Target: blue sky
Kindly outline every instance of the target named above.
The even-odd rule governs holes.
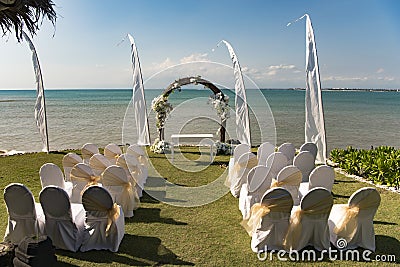
[[[232,65],[226,47],[215,47],[222,38],[230,42],[237,54],[244,73],[256,84],[246,82],[247,87],[276,88],[305,87],[305,19],[289,26],[285,25],[306,13],[310,15],[314,28],[318,52],[322,87],[371,88],[400,88],[400,0],[338,0],[332,1],[308,0],[252,1],[200,0],[123,0],[107,2],[92,0],[54,0],[59,17],[55,29],[46,19],[33,41],[39,55],[45,86],[50,89],[77,88],[131,88],[130,47],[127,40],[120,43],[128,32],[134,36],[138,49],[146,88],[164,88],[175,79],[190,75],[198,75],[227,87],[233,86],[233,70],[218,64]],[[0,89],[35,88],[30,52],[25,43],[17,43],[13,34],[0,38]],[[174,65],[200,60],[204,63],[191,63],[176,67]]]

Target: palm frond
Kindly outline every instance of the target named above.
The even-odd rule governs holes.
[[[57,17],[52,0],[0,0],[0,26],[3,32],[3,36],[14,31],[18,41],[22,41],[22,32],[24,25],[28,32],[32,35],[36,34],[36,33],[39,28],[39,26],[45,17],[54,25]]]

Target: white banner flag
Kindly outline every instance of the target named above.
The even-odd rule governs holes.
[[[29,46],[31,50],[32,54],[32,58],[33,66],[35,74],[37,89],[37,96],[34,113],[35,115],[36,124],[39,130],[41,137],[43,145],[42,151],[49,153],[49,149],[48,134],[47,126],[46,111],[45,100],[44,89],[41,70],[36,50],[32,42],[27,34],[23,30],[23,35]]]
[[[227,41],[223,40],[222,41],[227,47],[231,57],[233,64],[234,73],[235,81],[235,99],[236,121],[236,132],[238,140],[243,144],[247,144],[251,146],[251,140],[249,119],[247,102],[246,97],[245,87],[240,65],[237,57],[231,45]]]
[[[150,141],[148,119],[144,91],[143,81],[137,49],[135,44],[134,39],[129,33],[128,35],[131,45],[132,68],[133,70],[133,95],[132,97],[135,115],[138,138],[137,145],[150,145]]]
[[[305,118],[305,142],[311,142],[316,144],[318,148],[318,153],[316,158],[317,162],[324,163],[326,162],[326,156],[327,150],[325,129],[324,114],[321,92],[321,87],[317,51],[314,36],[313,28],[309,17],[306,13],[306,77]]]

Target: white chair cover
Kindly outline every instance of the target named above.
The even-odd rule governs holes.
[[[130,180],[131,183],[136,189],[138,196],[141,197],[144,186],[146,182],[147,175],[143,167],[138,160],[137,157],[130,154],[123,154],[119,157],[118,157],[116,165],[122,167],[125,171],[127,176]]]
[[[95,154],[90,158],[89,163],[89,165],[92,169],[94,173],[96,176],[100,176],[105,169],[109,166],[111,166],[111,163],[104,155],[100,154]]]
[[[255,252],[261,252],[273,249],[274,250],[279,250],[283,249],[283,242],[289,225],[290,213],[293,206],[293,202],[290,193],[286,190],[282,188],[273,188],[268,190],[262,198],[261,202],[254,204],[251,210],[251,215],[249,220],[242,223],[245,227],[249,234],[251,234],[251,249]]]
[[[56,165],[52,163],[44,163],[46,164],[42,165],[39,171],[39,174],[41,182],[42,189],[46,187],[47,186],[52,185],[57,186],[65,190],[69,197],[71,197],[72,193],[73,186],[72,182],[66,182],[64,179],[64,175],[61,169]]]
[[[309,180],[309,175],[311,172],[315,167],[315,159],[311,152],[307,151],[302,151],[294,158],[293,165],[299,168],[302,173],[302,182],[308,182]]]
[[[307,193],[301,201],[300,206],[293,207],[291,217],[290,225],[284,243],[285,248],[299,251],[308,245],[312,246],[319,251],[323,250],[327,250],[330,246],[328,222],[328,218],[333,204],[333,198],[330,192],[323,188],[314,188]]]
[[[273,152],[267,159],[266,166],[270,168],[270,170],[272,173],[273,178],[276,178],[277,175],[280,171],[282,169],[289,164],[288,158],[281,152]]]
[[[233,177],[233,171],[235,163],[236,163],[241,155],[248,152],[251,152],[251,148],[249,145],[245,144],[239,144],[234,148],[233,155],[230,159],[229,162],[228,171],[228,175],[225,184],[229,189],[231,186],[232,181],[231,180]]]
[[[230,191],[233,196],[237,198],[239,197],[241,188],[244,183],[246,182],[248,173],[253,167],[257,166],[258,162],[256,156],[256,155],[251,152],[246,152],[239,157],[238,161],[234,164],[232,173],[232,177],[230,180],[231,184],[230,185]]]
[[[73,183],[73,187],[71,199],[71,203],[82,203],[81,201],[82,195],[82,191],[88,186],[97,184],[97,183],[100,179],[100,177],[95,175],[93,171],[90,166],[84,163],[77,163],[71,170],[71,175],[70,175],[72,183]]]
[[[291,143],[284,143],[278,147],[278,152],[282,152],[288,159],[290,166],[293,162],[293,160],[295,156],[296,150],[295,146]]]
[[[380,204],[381,198],[376,188],[366,187],[360,189],[353,193],[348,202],[348,204],[337,204],[333,205],[328,221],[330,233],[330,240],[334,245],[338,247],[337,241],[341,238],[347,240],[347,245],[345,248],[338,246],[342,249],[353,249],[360,247],[373,251],[375,251],[375,235],[373,223],[373,219]]]
[[[271,187],[281,187],[289,191],[293,199],[293,202],[296,206],[300,204],[299,192],[299,188],[301,181],[302,177],[302,173],[301,172],[296,166],[291,165],[283,168],[278,174],[276,179],[273,179],[272,184],[271,182]]]
[[[113,252],[117,252],[125,232],[124,228],[125,226],[124,215],[121,207],[112,201],[111,195],[109,193],[106,189],[98,186],[89,186],[84,192],[82,196],[82,203],[86,212],[86,231],[89,233],[83,241],[80,251],[99,250],[109,250]]]
[[[300,198],[306,194],[307,192],[313,188],[318,187],[322,187],[326,189],[331,192],[334,183],[335,175],[334,169],[332,167],[325,165],[321,165],[312,170],[312,171],[309,176],[309,182],[307,182],[301,183],[299,192],[300,196]]]
[[[148,167],[149,165],[148,160],[148,156],[145,150],[140,146],[136,144],[132,144],[134,145],[131,145],[127,148],[126,153],[127,154],[135,156],[141,165],[142,167],[142,179],[144,180],[143,184],[145,184],[146,181],[148,176]]]
[[[299,150],[300,152],[304,151],[308,151],[311,152],[314,157],[314,162],[318,152],[318,149],[315,143],[308,142],[306,143],[305,143],[301,146]]]
[[[268,175],[269,167],[259,165],[252,168],[247,175],[247,179],[241,188],[239,200],[239,209],[242,213],[243,219],[248,219],[250,215],[250,211],[251,207],[254,203],[258,202],[262,199],[258,194],[254,194],[255,190],[263,185],[265,191],[270,187],[271,179],[265,181],[269,176]],[[265,185],[262,184],[265,183]]]
[[[22,184],[16,183],[11,183],[4,190],[4,199],[7,207],[8,215],[8,224],[5,232],[4,241],[17,245],[19,244],[21,240],[27,236],[40,235],[44,234],[44,230],[45,218],[40,204],[35,202],[32,193],[27,187]]]
[[[268,157],[273,153],[275,152],[275,146],[272,144],[268,142],[263,142],[259,147],[257,151],[258,165],[261,165],[266,166],[266,162]]]
[[[51,239],[54,246],[59,249],[69,250],[74,252],[78,251],[81,245],[85,231],[85,211],[82,204],[76,204],[71,207],[69,198],[65,191],[59,187],[55,186],[47,186],[40,192],[39,199],[45,215],[45,232]]]
[[[112,165],[116,164],[116,161],[120,154],[121,156],[122,152],[121,148],[117,145],[112,143],[113,144],[108,144],[104,149],[104,156],[109,160]]]
[[[81,149],[81,152],[83,160],[84,163],[89,164],[89,161],[91,157],[95,154],[99,153],[99,149],[98,149],[97,145],[91,143],[87,143],[83,145]]]
[[[104,187],[108,190],[112,197],[113,201],[120,205],[124,213],[125,217],[131,217],[134,215],[132,210],[136,210],[139,206],[140,202],[139,197],[136,190],[133,186],[126,174],[125,170],[119,166],[113,165],[106,168],[102,175],[102,183]]]
[[[83,161],[81,157],[75,153],[69,152],[71,153],[67,153],[63,158],[62,163],[64,171],[65,180],[68,181],[70,181],[70,172],[73,166],[74,166],[79,163],[82,163]]]

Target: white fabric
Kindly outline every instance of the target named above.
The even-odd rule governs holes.
[[[41,70],[36,50],[32,42],[27,34],[22,30],[23,37],[27,42],[31,50],[32,54],[32,59],[37,89],[36,91],[37,95],[34,112],[35,116],[36,124],[39,130],[42,141],[43,146],[42,151],[49,152],[48,132],[47,127],[46,107],[45,102],[44,88]]]
[[[242,185],[239,197],[239,209],[242,213],[243,219],[249,219],[251,206],[255,203],[260,201],[260,198],[257,198],[258,195],[253,194],[256,189],[261,187],[264,183],[263,187],[265,191],[269,188],[271,182],[271,178],[269,181],[265,181],[269,176],[268,175],[269,167],[259,165],[252,168],[248,173],[246,181]]]
[[[291,217],[297,209],[301,209],[304,212],[301,218],[302,229],[301,234],[296,246],[291,248],[298,251],[309,245],[310,245],[319,251],[329,249],[330,245],[328,222],[328,218],[333,204],[333,198],[330,192],[323,188],[314,188],[305,195],[301,201],[300,206],[293,207]],[[322,206],[318,204],[323,203]]]
[[[233,196],[238,198],[239,197],[242,184],[246,182],[247,176],[250,170],[253,166],[247,166],[247,162],[251,161],[256,160],[256,155],[251,152],[249,152],[242,154],[242,155],[234,165],[231,180],[230,191]]]
[[[147,173],[146,171],[135,156],[128,154],[123,154],[119,157],[118,157],[116,165],[122,167],[125,171],[127,176],[130,180],[132,184],[136,186],[137,193],[139,197],[142,197],[142,193],[147,177]]]
[[[310,18],[306,13],[306,86],[305,109],[305,142],[311,142],[316,144],[318,148],[318,153],[316,159],[317,162],[324,163],[326,162],[326,155],[327,151],[323,105],[321,91],[321,86],[319,69],[317,52],[313,29]]]
[[[227,41],[223,40],[222,41],[226,46],[230,54],[233,63],[233,67],[235,79],[235,99],[236,121],[236,132],[238,140],[243,144],[247,144],[251,146],[250,126],[245,87],[240,65],[237,57],[231,45]]]
[[[297,184],[289,184],[291,185],[285,184],[285,182],[284,181],[290,177],[292,177],[297,174],[301,177],[301,171],[295,166],[291,165],[285,167],[278,173],[277,178],[276,180],[281,183],[284,183],[279,187],[281,187],[287,190],[291,195],[292,196],[294,205],[296,206],[300,204],[299,189],[301,179],[299,179]]]
[[[73,188],[71,198],[70,197],[71,203],[82,203],[82,192],[83,190],[88,184],[90,182],[89,177],[93,177],[95,176],[93,171],[90,166],[84,163],[79,163],[74,166],[71,170],[71,180],[73,184]]]
[[[145,147],[144,149],[140,146],[136,144],[133,144],[128,147],[126,151],[126,154],[129,154],[135,156],[141,165],[142,167],[142,179],[144,180],[144,184],[147,179],[148,175],[148,167],[149,165],[148,160],[148,156],[145,150]]]
[[[268,142],[263,142],[259,147],[257,151],[258,164],[261,165],[266,165],[266,161],[269,156],[273,153],[275,152],[275,146],[272,144]]]
[[[282,188],[272,188],[266,192],[261,201],[262,204],[269,205],[276,205],[276,208],[271,207],[269,213],[263,217],[262,216],[260,227],[256,229],[251,238],[251,249],[255,252],[264,252],[267,250],[279,250],[283,249],[283,242],[288,228],[292,205],[287,205],[286,202],[292,202],[291,196],[289,192]],[[285,201],[285,209],[278,207]]]
[[[249,145],[245,144],[238,144],[234,149],[233,153],[233,157],[230,158],[228,168],[228,174],[226,186],[229,187],[232,183],[233,175],[233,171],[234,165],[238,160],[241,155],[247,152],[250,152],[251,149]]]
[[[303,179],[302,177],[302,182],[308,182],[309,180],[309,176],[311,172],[315,167],[315,164],[314,157],[311,152],[307,151],[302,151],[294,158],[293,165],[299,168],[302,173]]]
[[[71,197],[72,193],[73,186],[72,182],[66,182],[64,179],[64,175],[61,169],[56,165],[52,163],[47,163],[43,165],[42,165],[39,171],[39,174],[41,182],[42,189],[46,187],[47,186],[52,185],[57,186],[65,190],[69,197]]]
[[[146,105],[144,89],[142,76],[139,58],[136,45],[132,36],[129,33],[128,35],[131,45],[131,54],[133,74],[133,94],[132,98],[135,115],[136,124],[138,139],[137,144],[142,145],[150,145],[150,138],[148,121]]]
[[[4,190],[4,200],[6,204],[8,213],[8,224],[5,232],[4,241],[14,243],[12,244],[18,245],[23,238],[27,236],[38,235],[44,234],[44,228],[45,218],[40,204],[35,202],[32,193],[27,187],[22,184],[16,183],[11,183]]]
[[[295,146],[291,143],[282,143],[278,148],[278,152],[280,152],[282,153],[288,158],[289,164],[292,164],[294,159],[296,150]]]
[[[270,171],[273,178],[276,178],[277,175],[280,171],[282,169],[289,164],[288,158],[281,152],[275,152],[271,154],[267,159],[266,165],[270,168]]]
[[[54,246],[59,249],[69,250],[74,252],[78,251],[81,245],[85,231],[85,213],[82,204],[75,204],[72,209],[69,198],[65,191],[58,187],[54,186],[47,186],[40,192],[39,197],[45,216],[45,232],[51,239]]]
[[[124,215],[121,207],[118,206],[120,214],[116,221],[112,221],[109,233],[107,236],[106,230],[108,222],[108,210],[112,209],[113,205],[112,199],[108,191],[104,188],[97,186],[91,186],[84,191],[82,198],[82,202],[86,212],[86,231],[88,234],[82,243],[80,250],[83,252],[91,250],[109,250],[113,252],[117,252],[125,232],[125,226]]]
[[[105,169],[109,166],[111,166],[111,162],[103,155],[98,153],[99,154],[95,154],[90,158],[89,163],[89,165],[92,169],[94,173],[96,176],[100,176]]]
[[[70,181],[70,172],[73,166],[79,163],[82,163],[83,161],[81,157],[75,153],[72,153],[70,152],[63,157],[62,163],[64,171],[64,174],[66,181]]]
[[[136,188],[129,188],[129,190],[133,190],[134,194],[131,199],[129,194],[125,193],[124,195],[124,190],[128,190],[128,186],[135,186],[130,183],[130,180],[126,174],[125,170],[121,166],[112,165],[105,169],[102,175],[103,186],[108,190],[114,202],[121,206],[124,212],[125,217],[131,217],[134,215],[132,210],[136,210],[139,206],[140,202],[137,193]]]
[[[308,151],[312,153],[314,157],[315,160],[318,152],[318,149],[316,145],[316,144],[309,142],[308,143],[304,143],[300,148],[299,150],[300,152],[304,151]]]
[[[348,204],[337,204],[333,205],[329,218],[328,225],[329,223],[330,239],[331,243],[337,246],[337,240],[344,237],[337,236],[334,231],[334,229],[337,224],[346,213],[346,208],[356,206],[360,209],[358,214],[356,217],[357,230],[351,240],[347,240],[347,245],[344,249],[353,249],[360,247],[373,251],[375,251],[375,235],[373,223],[373,219],[380,204],[381,197],[375,188],[366,187],[360,189],[353,193],[349,199]],[[368,208],[363,207],[364,202],[372,202],[377,204],[367,207]]]
[[[91,157],[95,154],[99,153],[99,149],[98,149],[97,145],[91,143],[87,143],[82,146],[81,150],[83,161],[84,163],[89,164],[89,161]]]
[[[310,173],[309,180],[309,190],[316,187],[322,187],[326,189],[331,192],[334,183],[335,175],[334,169],[332,167],[325,165],[321,165],[317,167]]]
[[[121,149],[118,145],[114,144],[108,144],[104,149],[104,156],[109,160],[112,165],[116,164],[116,159],[117,161],[118,156],[122,154],[122,150]]]

